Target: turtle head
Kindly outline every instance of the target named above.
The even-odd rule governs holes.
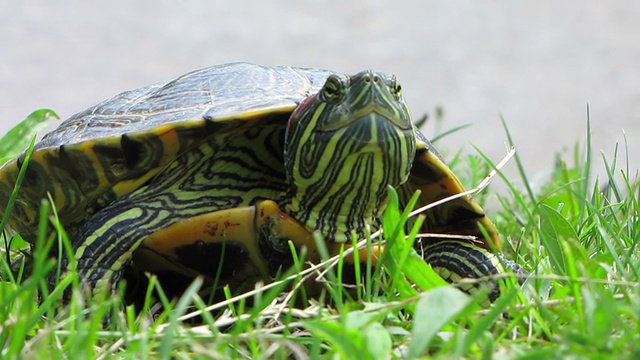
[[[385,206],[388,185],[396,187],[407,181],[416,150],[415,132],[409,111],[401,94],[401,87],[394,76],[387,76],[371,71],[364,71],[352,76],[330,75],[321,90],[303,101],[292,114],[288,122],[285,149],[285,162],[288,190],[283,203],[285,210],[312,231],[318,230],[329,241],[348,241],[353,230],[359,236],[363,236],[365,225],[377,227],[377,218]]]

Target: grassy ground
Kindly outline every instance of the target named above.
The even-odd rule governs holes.
[[[75,275],[66,276],[49,294],[45,274],[57,265],[46,257],[45,244],[67,243],[62,231],[60,235],[43,233],[33,255],[32,275],[14,277],[8,268],[7,253],[25,246],[18,237],[5,236],[6,243],[0,264],[0,358],[36,358],[46,354],[52,358],[326,358],[379,359],[427,357],[444,358],[640,358],[639,248],[640,222],[638,215],[639,187],[635,175],[631,180],[629,169],[619,170],[618,158],[593,160],[588,137],[586,151],[576,147],[575,158],[568,162],[559,158],[554,173],[538,191],[533,189],[516,155],[522,178],[506,179],[511,195],[498,198],[502,209],[490,215],[505,238],[503,247],[507,255],[533,273],[521,289],[513,278],[504,277],[502,296],[489,308],[481,308],[482,294],[472,297],[444,284],[413,252],[404,234],[392,231],[406,218],[392,202],[383,219],[390,256],[383,260],[382,268],[360,269],[369,281],[354,290],[338,285],[342,269],[341,259],[331,259],[311,269],[298,268],[282,276],[282,281],[257,287],[251,292],[210,306],[198,296],[199,282],[195,281],[180,299],[171,301],[159,296],[164,309],[151,316],[123,306],[117,296],[98,301],[84,302]],[[465,184],[478,184],[492,167],[480,156],[457,158],[451,164]],[[32,129],[47,112],[39,112],[25,127],[2,140],[0,158],[28,145]],[[324,294],[302,307],[295,305],[306,299],[305,289],[293,284],[322,278]],[[606,168],[609,177],[592,182],[590,162]],[[65,289],[72,292],[71,303],[65,311],[55,311]],[[476,196],[481,202],[492,193],[486,190]],[[149,299],[142,307],[148,311],[155,303]],[[189,325],[190,319],[197,316],[199,325]],[[47,294],[38,303],[37,292]],[[103,320],[110,319],[110,326],[103,328]],[[51,211],[43,208],[43,220]],[[150,288],[158,288],[152,279]]]

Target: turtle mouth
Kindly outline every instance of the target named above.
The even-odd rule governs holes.
[[[411,123],[406,124],[387,114],[379,111],[370,111],[358,116],[352,116],[348,123],[337,129],[326,129],[323,131],[318,131],[316,135],[316,140],[323,142],[332,142],[339,138],[343,139],[344,143],[349,143],[357,147],[356,151],[361,152],[379,151],[398,146],[402,140],[413,136],[413,128]]]
[[[395,101],[389,101],[379,96],[371,96],[375,99],[362,108],[357,110],[352,111],[352,115],[356,120],[357,122],[364,121],[371,121],[372,119],[377,123],[385,122],[394,126],[402,130],[412,129],[412,123],[408,111],[402,102],[398,99]]]
[[[413,136],[413,126],[408,113],[404,111],[400,103],[393,106],[373,102],[357,110],[348,109],[340,114],[334,113],[338,121],[325,122],[323,126],[319,126],[317,130],[317,140],[330,142],[335,140],[338,136],[359,147],[365,146],[359,151],[377,150],[384,148],[392,142],[397,144],[397,137],[408,137]]]

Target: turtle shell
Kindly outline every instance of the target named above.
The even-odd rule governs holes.
[[[16,230],[29,242],[35,242],[40,202],[50,194],[58,213],[60,221],[70,235],[90,216],[103,207],[138,188],[180,155],[200,143],[206,138],[252,125],[271,114],[290,114],[304,98],[317,91],[332,72],[316,69],[273,66],[267,67],[245,63],[235,63],[215,66],[191,72],[169,82],[152,85],[122,93],[71,117],[46,136],[35,146],[13,210],[10,226]],[[5,164],[0,170],[0,203],[6,204],[13,189],[25,155]]]

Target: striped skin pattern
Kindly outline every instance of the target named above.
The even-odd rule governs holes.
[[[503,264],[510,265],[505,260],[495,256],[486,250],[471,243],[467,243],[459,241],[444,240],[423,245],[420,251],[421,255],[444,280],[453,283],[457,283],[464,279],[478,279],[478,283],[459,283],[457,286],[462,290],[472,294],[484,287],[488,294],[487,300],[491,302],[495,301],[500,294],[499,288],[496,282],[489,276],[505,272]]]
[[[351,77],[333,75],[329,77],[323,90],[300,105],[293,114],[289,122],[285,152],[285,166],[287,170],[288,195],[283,203],[285,211],[302,223],[309,229],[317,230],[330,242],[345,242],[351,239],[353,230],[360,239],[364,234],[364,230],[368,225],[375,229],[386,197],[388,185],[396,187],[407,181],[415,154],[415,135],[408,108],[403,100],[399,86],[394,77],[388,77],[368,70]]]

